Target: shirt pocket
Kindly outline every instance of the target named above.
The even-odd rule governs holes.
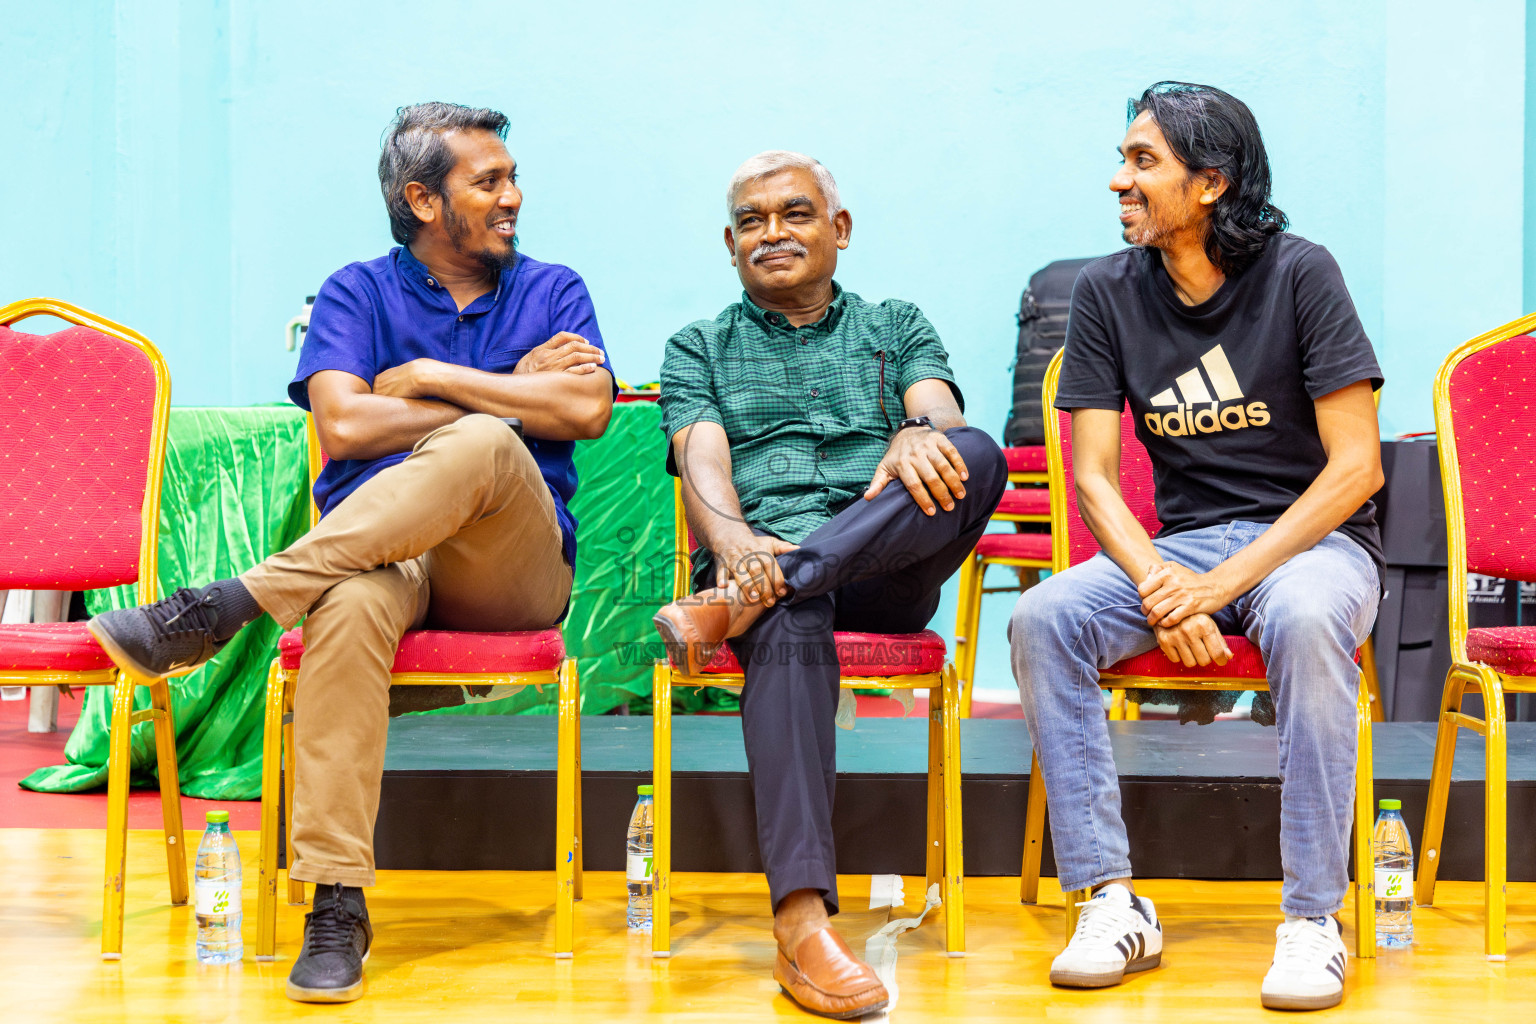
[[[906,415],[899,388],[900,366],[894,353],[875,343],[852,347],[835,372],[838,379],[836,413],[839,419],[852,427],[879,435],[889,435]]]
[[[763,436],[787,421],[804,419],[804,408],[796,397],[803,388],[800,368],[786,361],[760,358],[725,358],[717,364],[715,379],[717,399],[727,437],[733,445]]]

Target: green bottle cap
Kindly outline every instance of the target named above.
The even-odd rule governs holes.
[[[641,796],[653,796],[654,788],[652,785],[642,785],[637,787],[637,793]]]
[[[227,824],[229,820],[229,812],[226,810],[212,810],[207,812],[206,817],[207,824]]]
[[[1382,799],[1379,804],[1380,810],[1400,810],[1401,806],[1401,801],[1397,799]]]

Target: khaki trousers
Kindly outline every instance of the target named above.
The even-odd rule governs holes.
[[[293,815],[294,879],[370,887],[374,882],[373,838],[388,728],[390,669],[404,631],[425,626],[464,631],[505,631],[549,628],[568,603],[572,585],[552,498],[532,454],[504,422],[476,413],[426,435],[407,458],[364,482],[302,539],[239,577],[262,608],[287,629],[303,618],[305,650],[295,694],[294,757],[298,765]]]

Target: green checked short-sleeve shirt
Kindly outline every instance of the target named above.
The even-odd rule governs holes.
[[[747,524],[796,544],[863,494],[888,447],[891,433],[906,415],[902,397],[907,389],[924,378],[947,381],[963,410],[963,401],[936,330],[916,306],[899,300],[870,303],[834,284],[834,301],[818,322],[797,328],[779,313],[762,310],[745,295],[713,320],[693,322],[669,339],[663,359],[660,396],[664,430],[669,440],[678,430],[704,420],[722,425],[730,444],[733,481]],[[678,473],[669,445],[668,469]]]

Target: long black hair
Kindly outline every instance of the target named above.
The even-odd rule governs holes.
[[[1260,258],[1270,236],[1285,230],[1289,223],[1284,213],[1271,202],[1271,170],[1257,122],[1248,106],[1230,94],[1212,86],[1164,80],[1148,88],[1139,98],[1128,101],[1128,123],[1146,111],[1162,132],[1175,156],[1193,173],[1208,170],[1219,172],[1228,182],[1228,188],[1214,203],[1205,245],[1207,257],[1223,274],[1236,275]]]

